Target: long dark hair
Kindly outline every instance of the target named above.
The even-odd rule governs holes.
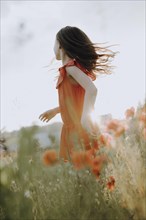
[[[117,52],[114,52],[108,49],[109,45],[108,47],[103,47],[99,46],[99,44],[92,43],[88,36],[81,30],[80,29],[76,27],[67,26],[58,31],[56,38],[59,42],[61,47],[63,48],[65,52],[69,57],[74,59],[79,63],[86,69],[89,71],[95,76],[98,74],[108,74],[112,73],[112,70],[111,70],[113,66],[110,65],[111,59],[112,58],[114,58]]]

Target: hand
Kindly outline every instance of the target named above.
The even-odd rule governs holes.
[[[47,122],[53,118],[57,113],[55,110],[56,109],[52,109],[50,110],[49,110],[43,113],[39,116],[39,119],[44,122]]]
[[[90,115],[85,115],[87,116],[83,116],[81,120],[81,124],[83,128],[84,128],[86,132],[90,134],[92,137],[96,138],[100,133],[99,127],[98,126],[96,122],[93,122]]]

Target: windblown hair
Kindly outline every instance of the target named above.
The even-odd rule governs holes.
[[[100,45],[96,43],[92,43],[88,36],[81,30],[80,29],[76,27],[67,26],[63,28],[57,33],[56,38],[59,42],[61,47],[62,47],[67,55],[71,58],[75,59],[81,65],[86,69],[93,74],[94,78],[97,74],[108,74],[112,73],[112,66],[110,65],[111,61],[111,58],[114,58],[117,52],[114,52],[108,49],[109,45],[108,47],[104,47],[98,46]]]

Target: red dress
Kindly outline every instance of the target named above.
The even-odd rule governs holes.
[[[59,69],[60,74],[58,80],[56,88],[58,89],[58,93],[60,110],[61,116],[63,123],[61,134],[60,148],[59,157],[64,159],[65,160],[70,160],[71,156],[71,153],[74,151],[83,149],[87,150],[91,148],[91,139],[88,133],[82,128],[81,123],[80,124],[83,108],[85,91],[83,87],[82,86],[78,84],[74,84],[71,80],[71,78],[67,75],[66,68],[66,67],[75,65],[76,66],[81,69],[84,73],[82,74],[86,74],[93,79],[92,76],[89,71],[88,71],[84,68],[74,59],[72,60],[71,60],[65,65],[60,68]]]

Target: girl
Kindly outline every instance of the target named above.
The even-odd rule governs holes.
[[[94,107],[95,102],[97,94],[97,89],[92,81],[96,79],[96,73],[102,74],[103,73],[107,74],[110,73],[109,58],[115,57],[115,53],[105,47],[100,47],[92,43],[88,37],[83,31],[76,27],[66,26],[57,33],[54,48],[54,52],[57,60],[62,60],[62,67],[58,68],[60,73],[56,87],[58,90],[59,102],[59,106],[53,109],[47,111],[43,113],[39,116],[40,120],[48,122],[51,119],[57,114],[60,113],[63,121],[63,125],[61,135],[60,148],[59,157],[62,158],[66,161],[70,159],[73,151],[83,148],[87,150],[95,146],[97,147],[97,142],[95,142],[97,136],[98,128],[99,127],[95,126],[91,120],[90,115]]]

